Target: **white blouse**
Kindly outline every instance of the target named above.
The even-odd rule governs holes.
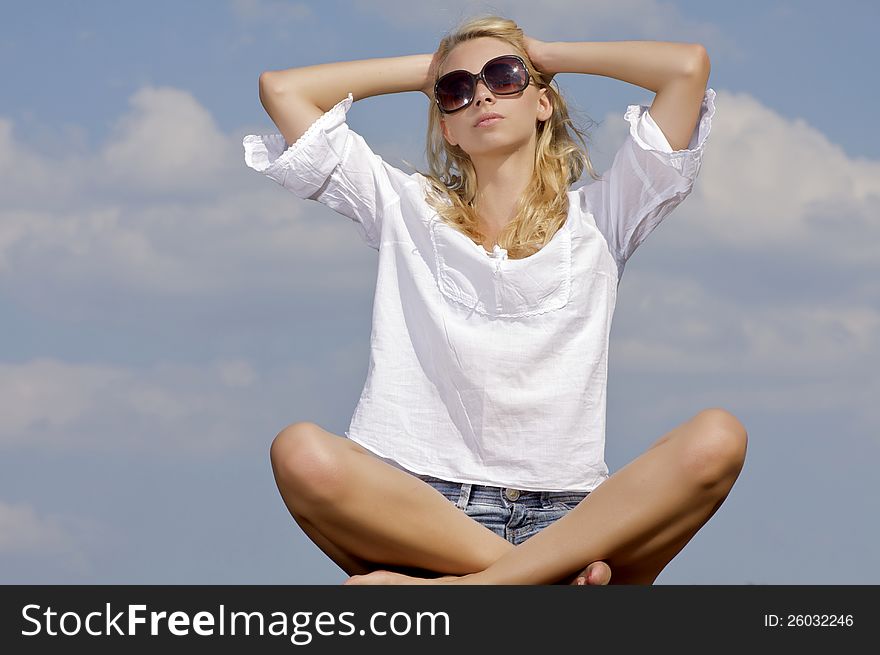
[[[352,220],[367,245],[379,251],[368,373],[346,436],[400,469],[454,481],[535,491],[591,491],[610,476],[604,458],[608,343],[618,286],[626,261],[653,229],[690,193],[698,173],[714,113],[714,89],[706,89],[697,125],[687,149],[674,151],[644,105],[630,105],[623,117],[630,123],[629,134],[602,179],[568,191],[569,210],[566,222],[543,248],[525,259],[513,260],[497,245],[492,253],[441,220],[425,200],[426,182],[419,173],[407,174],[384,161],[345,121],[354,98],[351,93],[318,119],[289,148],[281,134],[249,135],[244,138],[245,163],[302,199],[316,200]]]

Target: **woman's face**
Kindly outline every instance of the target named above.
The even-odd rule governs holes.
[[[528,144],[535,134],[537,121],[548,120],[553,110],[546,89],[538,89],[533,79],[524,91],[513,95],[495,96],[482,81],[478,80],[473,102],[465,108],[451,114],[441,114],[441,126],[445,138],[452,145],[459,145],[471,158],[484,154],[511,152]],[[449,54],[439,69],[438,77],[455,70],[463,69],[477,75],[488,60],[501,55],[518,54],[511,45],[502,40],[490,37],[484,37],[458,44]],[[500,114],[503,118],[488,126],[476,126],[480,116],[490,112]]]

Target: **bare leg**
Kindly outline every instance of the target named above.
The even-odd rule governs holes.
[[[302,422],[291,425],[276,436],[271,449],[272,467],[280,493],[291,515],[315,544],[350,575],[363,574],[378,568],[429,577],[451,574],[459,575],[481,571],[514,547],[511,543],[469,517],[428,484],[382,461],[355,442],[328,432],[313,423]],[[603,584],[611,574],[601,562],[594,566],[592,584]]]
[[[345,551],[334,544],[314,525],[304,518],[291,513],[291,515],[304,532],[318,547],[350,576],[355,575],[363,575],[378,570],[385,570],[422,578],[439,578],[441,574],[430,570],[416,567],[408,567],[370,562]]]
[[[718,509],[732,487],[743,466],[747,447],[747,433],[741,423],[729,412],[714,408],[703,411],[665,435],[643,454],[618,471],[590,494],[572,511],[525,542],[508,551],[485,570],[458,578],[433,581],[446,584],[546,584],[569,575],[588,562],[600,560],[607,562],[613,571],[612,584],[651,584],[668,563]],[[433,582],[386,575],[381,571],[354,577],[346,584],[408,584]]]

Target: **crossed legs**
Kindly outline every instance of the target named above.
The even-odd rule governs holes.
[[[311,423],[297,423],[280,432],[271,446],[271,460],[279,490],[291,514],[309,537],[351,576],[348,583],[376,584],[393,583],[549,584],[567,581],[587,564],[601,560],[610,564],[612,584],[651,584],[668,563],[718,509],[732,487],[744,463],[748,435],[740,422],[730,413],[714,407],[701,412],[660,438],[645,452],[599,486],[572,511],[517,547],[465,515],[430,485],[379,460],[356,443],[330,433]]]

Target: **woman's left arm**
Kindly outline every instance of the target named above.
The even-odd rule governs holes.
[[[653,91],[656,95],[648,112],[660,128],[674,150],[686,149],[696,126],[710,73],[710,61],[705,47],[700,44],[653,41],[576,42],[544,42],[526,37],[529,57],[540,72],[551,74],[572,72],[599,75],[618,79]]]

